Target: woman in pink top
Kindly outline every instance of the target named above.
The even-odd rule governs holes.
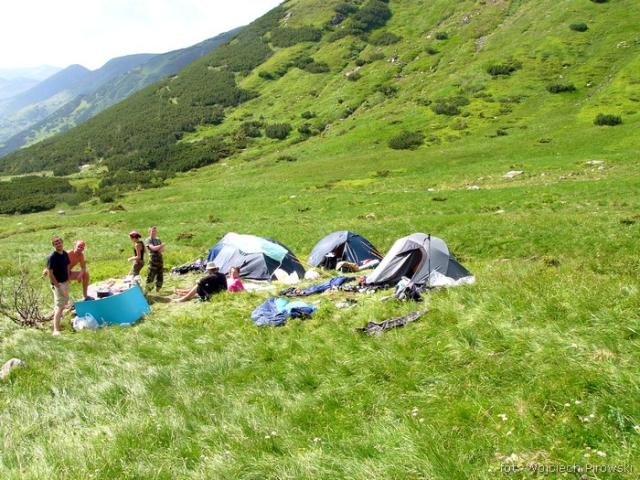
[[[229,274],[229,279],[227,288],[229,292],[240,292],[245,290],[245,289],[240,278],[240,267],[231,267]]]

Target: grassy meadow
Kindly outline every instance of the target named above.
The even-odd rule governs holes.
[[[259,137],[244,151],[217,164],[178,175],[161,188],[128,193],[110,204],[93,200],[75,207],[61,205],[65,213],[0,216],[0,275],[10,278],[22,264],[38,275],[55,233],[68,243],[82,237],[94,281],[127,274],[131,246],[126,233],[155,224],[166,247],[165,266],[179,265],[200,257],[228,231],[275,237],[304,260],[317,240],[333,230],[349,229],[368,237],[382,252],[407,233],[426,232],[444,239],[463,265],[476,275],[477,284],[427,293],[423,304],[382,301],[387,292],[355,296],[355,308],[337,309],[346,292],[309,297],[320,308],[310,320],[291,320],[285,327],[257,329],[248,316],[270,293],[219,294],[208,303],[169,304],[158,298],[151,314],[135,327],[73,333],[65,319],[62,338],[0,321],[0,361],[17,356],[29,365],[0,382],[0,478],[263,479],[444,479],[550,478],[635,479],[640,475],[640,262],[639,258],[640,204],[637,27],[633,25],[634,2],[542,2],[550,14],[541,16],[539,2],[409,2],[390,1],[394,14],[386,28],[403,36],[402,42],[382,50],[411,58],[400,75],[391,63],[365,65],[357,82],[344,79],[346,39],[318,46],[314,56],[342,73],[317,77],[294,71],[271,83],[252,72],[240,85],[260,90],[261,96],[229,112],[223,125],[203,127],[182,140],[194,142],[212,135],[230,134],[240,121],[263,114],[270,120],[290,120],[311,109],[331,126],[304,142],[294,134],[284,142]],[[443,117],[416,100],[463,92],[471,99],[466,116]],[[376,337],[362,336],[354,328],[426,308],[420,321]],[[523,59],[523,69],[506,78],[489,78],[483,69],[487,62],[513,54]],[[329,15],[324,1],[289,2],[301,26]],[[386,141],[402,129],[424,131],[426,143],[415,150],[390,150]],[[440,29],[451,33],[437,55],[423,56],[415,40]],[[545,90],[545,80],[563,70],[579,90],[554,96]],[[622,114],[622,125],[597,127],[592,120],[600,112]],[[364,87],[390,81],[399,88],[391,99]],[[168,278],[162,297],[196,279]],[[277,51],[264,68],[275,66],[302,45]],[[602,468],[564,475],[552,469],[577,465]],[[569,32],[568,22],[588,21],[588,33]],[[486,47],[477,53],[475,40],[486,34]],[[342,119],[345,101],[356,109]],[[480,19],[464,29],[464,16]],[[513,178],[504,178],[511,169],[525,172]],[[427,76],[434,61],[441,67]]]

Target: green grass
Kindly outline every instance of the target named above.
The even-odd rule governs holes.
[[[248,315],[268,294],[220,295],[207,304],[153,304],[153,312],[136,327],[50,336],[48,331],[22,330],[0,321],[0,360],[19,357],[29,365],[0,384],[0,429],[5,447],[0,454],[0,478],[395,478],[474,479],[563,477],[527,471],[516,474],[500,473],[505,464],[622,466],[622,474],[587,474],[587,478],[637,478],[640,467],[640,412],[638,378],[640,336],[638,116],[634,111],[639,81],[630,2],[591,3],[544,2],[552,14],[545,16],[536,2],[487,3],[471,23],[463,24],[463,16],[474,11],[472,2],[390,2],[394,14],[387,28],[404,39],[383,51],[409,56],[429,32],[448,31],[449,39],[438,43],[439,55],[421,53],[404,67],[401,77],[387,60],[364,66],[359,82],[347,82],[343,73],[354,66],[343,58],[351,40],[321,46],[313,58],[331,64],[331,74],[311,75],[294,69],[278,81],[263,81],[255,72],[243,80],[242,88],[260,89],[261,96],[230,112],[222,126],[201,129],[188,139],[233,132],[248,112],[272,122],[330,121],[329,130],[304,142],[259,139],[239,155],[215,165],[177,176],[161,189],[134,192],[117,200],[124,212],[97,202],[55,212],[0,218],[0,275],[12,275],[18,262],[40,268],[53,234],[86,240],[90,271],[96,280],[127,273],[128,231],[156,224],[167,247],[166,265],[180,264],[201,255],[228,231],[275,237],[304,259],[316,241],[330,231],[349,228],[366,236],[383,251],[398,237],[420,230],[441,237],[478,279],[475,285],[427,294],[424,306],[381,300],[386,293],[357,297],[358,306],[344,311],[334,306],[345,294],[309,298],[320,306],[315,317],[276,329],[256,329]],[[426,307],[430,310],[420,321],[377,338],[362,337],[354,328]],[[464,128],[416,101],[452,96],[462,92],[470,99]],[[504,62],[509,55],[519,56],[524,67],[507,78],[491,79],[485,71],[487,61]],[[425,132],[425,144],[415,150],[391,150],[386,142],[403,130]],[[568,95],[550,95],[545,88],[560,71],[578,90]],[[600,110],[623,115],[624,123],[614,127],[596,127],[592,120]],[[317,21],[305,2],[294,2],[293,27]],[[305,45],[277,52],[268,62],[270,72]],[[396,98],[368,94],[385,81],[399,87]],[[566,27],[576,18],[589,24],[589,30],[577,36]],[[338,97],[357,109],[342,121]],[[478,34],[490,38],[477,56],[474,52]],[[169,280],[167,290],[194,281],[190,278]],[[511,180],[502,176],[511,169],[525,172]],[[299,116],[308,109],[319,115],[308,121]],[[297,158],[295,162],[277,161],[282,154]],[[433,61],[439,71],[427,75]]]

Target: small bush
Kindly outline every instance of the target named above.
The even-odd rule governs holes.
[[[584,32],[588,30],[588,28],[587,24],[583,23],[572,23],[574,24],[570,24],[569,28],[574,31],[580,32]]]
[[[413,132],[405,131],[400,134],[394,137],[389,140],[388,145],[390,148],[399,150],[406,149],[415,149],[424,143],[424,135],[420,132],[415,131]]]
[[[291,125],[287,123],[283,123],[279,124],[271,124],[266,126],[265,131],[266,136],[273,139],[278,139],[283,140],[288,136],[292,129]]]
[[[257,138],[262,136],[261,130],[260,130],[263,126],[263,122],[257,121],[249,121],[241,124],[240,130],[246,137]]]
[[[392,14],[389,8],[384,1],[378,0],[370,0],[360,8],[353,16],[353,25],[354,33],[358,33],[367,32],[375,29],[384,26],[391,17]]]
[[[439,53],[439,51],[435,48],[431,46],[427,46],[425,49],[425,52],[430,55],[435,55]]]
[[[440,40],[446,40],[450,37],[449,36],[447,32],[436,32],[435,37],[435,39]]]
[[[309,136],[313,135],[313,131],[310,124],[309,123],[305,123],[299,127],[298,128],[298,132],[303,135],[305,136]]]
[[[613,126],[618,125],[622,123],[622,119],[620,116],[609,114],[605,114],[599,113],[594,120],[594,124],[598,126]]]
[[[521,63],[516,61],[510,61],[505,63],[493,64],[487,67],[487,71],[490,75],[495,76],[508,76],[522,67]]]
[[[576,91],[576,87],[572,84],[565,84],[553,83],[555,84],[551,84],[546,87],[547,91],[554,94],[566,92],[572,92]]]
[[[306,119],[311,119],[316,117],[316,113],[315,113],[311,111],[306,111],[301,114],[301,118]]]
[[[356,58],[355,65],[357,66],[361,66],[359,67],[366,65],[367,61],[366,60],[362,58],[358,58],[357,60]]]
[[[460,114],[460,107],[465,106],[469,104],[468,98],[461,95],[456,96],[447,97],[436,100],[435,104],[431,106],[432,111],[437,114],[441,115],[445,115],[454,116]]]
[[[594,3],[603,4],[601,3],[606,3],[610,0],[590,0]]]
[[[378,86],[376,90],[381,93],[387,97],[391,97],[395,95],[398,91],[398,87],[391,85],[382,84]]]
[[[343,2],[339,2],[341,3],[336,4],[334,8],[334,11],[345,16],[347,16],[358,11],[358,7],[356,5],[349,3]]]
[[[263,70],[258,73],[258,75],[259,77],[266,80],[274,80],[277,78],[275,74],[271,72]]]
[[[354,82],[359,80],[363,77],[362,76],[359,72],[353,72],[351,75],[347,76],[347,80]]]
[[[375,32],[369,36],[368,41],[370,43],[377,46],[383,46],[395,44],[401,41],[402,37],[391,32]]]
[[[276,162],[296,162],[297,160],[297,158],[293,156],[289,155],[282,155],[278,157],[277,156]]]
[[[284,27],[273,30],[271,38],[271,42],[274,46],[284,48],[289,47],[304,42],[317,42],[321,39],[322,35],[321,31],[316,28],[308,26],[297,28]]]

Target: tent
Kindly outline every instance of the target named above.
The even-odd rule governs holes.
[[[474,279],[471,273],[460,264],[449,250],[446,244],[442,239],[422,233],[414,233],[396,241],[390,250],[377,267],[366,279],[366,284],[394,285],[400,281],[403,276],[409,278],[414,284],[436,286],[436,279],[438,284],[473,283]]]
[[[214,261],[219,268],[221,272],[227,274],[232,266],[240,267],[240,273],[242,277],[257,280],[269,280],[273,278],[275,270],[279,268],[290,274],[297,273],[300,278],[304,277],[305,271],[300,262],[288,248],[276,241],[251,235],[242,235],[231,232],[227,234],[214,246],[209,251],[207,261]]]
[[[327,267],[327,259],[326,255],[333,254],[336,262],[342,261],[346,261],[359,264],[365,260],[370,259],[382,260],[382,256],[378,251],[367,239],[355,233],[348,231],[336,231],[326,236],[317,243],[311,252],[308,263],[315,267]]]

